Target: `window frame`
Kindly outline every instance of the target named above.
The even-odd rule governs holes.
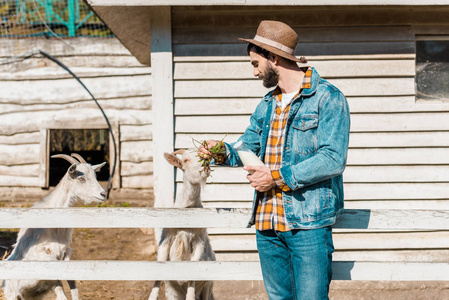
[[[50,163],[50,130],[80,129],[104,129],[108,130],[107,124],[93,123],[79,123],[71,121],[56,121],[52,122],[47,122],[40,128],[40,161],[39,184],[42,189],[49,189]],[[120,156],[119,137],[119,123],[111,123],[112,130],[114,135],[117,152],[117,162],[115,172],[111,182],[113,188],[121,188],[120,173],[120,165],[119,160]],[[112,137],[109,134],[109,155],[111,159],[111,163],[114,159],[114,150]],[[109,171],[112,172],[112,164]]]
[[[427,101],[425,102],[433,101],[442,102],[440,101],[449,102],[449,99],[443,98],[445,99],[431,99],[421,98],[418,96],[417,71],[417,54],[418,56],[417,49],[417,42],[422,41],[449,41],[449,33],[447,34],[416,34],[415,37],[415,75],[414,79],[415,93],[415,100],[418,101]]]

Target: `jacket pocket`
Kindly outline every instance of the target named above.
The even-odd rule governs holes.
[[[317,150],[318,146],[317,132],[318,122],[318,114],[306,114],[304,115],[300,115],[295,118],[292,123],[292,135],[293,149],[297,152],[305,155],[313,152]]]

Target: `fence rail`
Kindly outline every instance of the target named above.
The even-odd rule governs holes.
[[[40,208],[0,208],[0,228],[142,228],[246,228],[250,215],[250,209],[198,208],[182,209],[166,208]],[[384,230],[449,230],[449,210],[363,210],[347,209],[339,218],[333,228]]]
[[[30,228],[34,227],[45,228],[188,228],[245,228],[250,214],[250,209],[206,209],[140,208],[75,208],[63,209],[23,208],[1,208],[0,213],[0,228]],[[0,279],[50,279],[73,280],[262,280],[259,262],[159,262],[137,261],[65,261],[47,262],[25,261],[0,261]],[[378,230],[449,230],[449,211],[445,210],[347,210],[339,218],[334,228]],[[424,281],[449,280],[449,262],[377,262],[355,261],[336,261],[333,265],[333,279],[338,280],[393,280]]]
[[[25,279],[72,280],[106,280],[129,281],[154,280],[262,280],[259,262],[159,262],[137,261],[72,261],[68,262],[62,261],[52,262],[0,261],[0,279]],[[449,280],[449,263],[392,262],[364,262],[338,261],[333,263],[333,280],[386,280],[409,281],[436,281]]]

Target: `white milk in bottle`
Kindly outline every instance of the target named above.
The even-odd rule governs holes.
[[[260,158],[244,145],[242,141],[238,141],[233,147],[237,152],[244,166],[265,166],[265,165],[260,159]],[[251,171],[250,174],[254,173],[254,171]]]

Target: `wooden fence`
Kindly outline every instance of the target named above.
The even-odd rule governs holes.
[[[80,208],[58,209],[18,208],[1,208],[0,213],[0,228],[38,227],[43,228],[199,228],[245,228],[251,211],[249,209],[208,209],[134,208]],[[47,279],[76,280],[123,280],[127,281],[144,280],[262,280],[259,262],[171,262],[117,261],[65,261],[49,262],[23,261],[0,261],[0,279]],[[333,228],[373,230],[449,230],[449,211],[445,210],[347,210],[339,218]],[[333,265],[333,280],[379,280],[432,281],[449,280],[449,261],[439,262],[377,262],[355,261],[335,261]]]

